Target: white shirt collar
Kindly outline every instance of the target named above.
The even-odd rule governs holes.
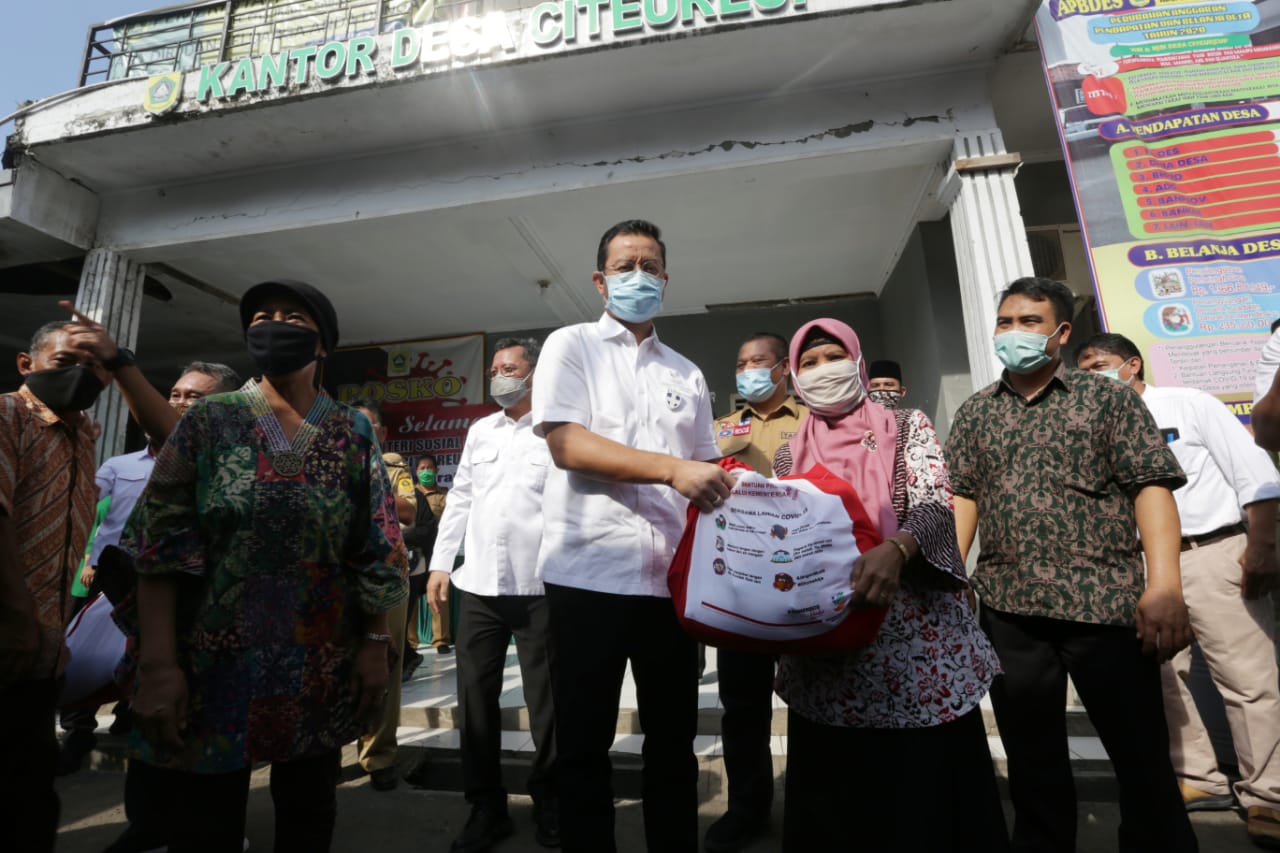
[[[634,333],[606,311],[602,315],[596,326],[602,340],[610,340],[625,335],[632,343],[636,343]],[[651,341],[656,345],[659,341],[656,325],[651,330],[650,334],[640,344]]]

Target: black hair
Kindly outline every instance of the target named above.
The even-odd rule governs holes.
[[[798,352],[802,353],[817,346],[828,345],[834,345],[839,346],[843,349],[846,346],[838,340],[832,335],[817,325],[809,330],[802,342]]]
[[[33,333],[30,344],[29,354],[33,355],[45,347],[50,336],[55,332],[76,324],[70,320],[53,320],[42,325]]]
[[[194,371],[212,377],[219,382],[218,392],[227,392],[236,390],[243,384],[239,374],[232,368],[226,364],[198,361],[193,361],[181,369],[180,377]]]
[[[617,236],[627,234],[638,234],[650,237],[658,243],[664,266],[666,265],[667,255],[665,243],[661,240],[661,231],[657,226],[647,220],[633,219],[619,222],[606,231],[599,242],[596,263],[596,270],[603,272],[607,261],[609,244]]]
[[[1278,318],[1270,324],[1270,331],[1273,335],[1279,327],[1280,329],[1280,318]]]
[[[1075,357],[1077,364],[1085,350],[1092,349],[1111,355],[1117,356],[1126,361],[1136,357],[1140,362],[1136,375],[1140,381],[1144,381],[1145,361],[1135,344],[1125,336],[1114,333],[1101,333],[1093,336],[1087,341],[1076,348]]]
[[[768,332],[755,332],[743,341],[743,345],[757,341],[765,341],[769,343],[776,357],[780,360],[788,358],[788,343],[786,339],[776,333]]]
[[[1011,282],[999,295],[997,306],[1002,305],[1010,296],[1021,295],[1036,301],[1048,301],[1052,304],[1057,324],[1070,323],[1074,315],[1075,298],[1073,293],[1066,284],[1051,279],[1036,277],[1024,277]]]
[[[495,353],[512,347],[521,347],[525,358],[529,363],[531,367],[536,367],[541,349],[541,344],[536,338],[522,338],[506,337],[498,340],[493,348]]]
[[[365,397],[356,400],[354,404],[355,408],[366,410],[376,415],[377,421],[381,424],[384,412],[381,403],[377,400],[370,397]]]
[[[424,460],[429,460],[434,468],[439,469],[438,461],[435,455],[431,453],[422,453],[415,461],[415,467]]]

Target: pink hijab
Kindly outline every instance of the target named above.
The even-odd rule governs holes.
[[[824,417],[811,412],[789,443],[793,463],[792,474],[803,473],[819,463],[853,485],[870,516],[878,525],[881,535],[886,537],[899,530],[892,502],[894,461],[896,450],[896,421],[892,411],[865,398],[856,408],[844,415]],[[846,323],[830,318],[822,318],[805,324],[792,336],[789,352],[793,385],[803,400],[796,377],[804,339],[816,327],[842,344],[852,359],[861,360],[861,380],[865,389],[869,381],[857,334]]]

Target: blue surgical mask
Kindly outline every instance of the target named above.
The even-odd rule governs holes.
[[[604,276],[607,287],[607,297],[606,308],[613,316],[622,321],[630,323],[643,323],[652,319],[661,310],[664,279],[637,268],[625,272]]]
[[[1046,350],[1047,343],[1051,336],[1018,330],[998,334],[994,338],[995,352],[1000,361],[1013,373],[1022,374],[1030,373],[1047,364],[1051,359]],[[1052,334],[1056,335],[1061,328],[1061,323]]]
[[[749,402],[756,403],[768,399],[776,390],[778,383],[773,381],[771,375],[777,364],[772,367],[747,369],[737,374],[736,379],[737,390]]]

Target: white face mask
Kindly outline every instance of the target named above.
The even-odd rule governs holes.
[[[795,388],[812,411],[821,416],[834,416],[846,414],[858,406],[866,396],[866,391],[861,379],[861,358],[856,360],[848,359],[826,363],[797,374],[795,378]]]
[[[490,395],[498,405],[505,409],[513,406],[520,402],[529,393],[528,380],[530,374],[523,377],[511,377],[499,374],[490,378]]]

